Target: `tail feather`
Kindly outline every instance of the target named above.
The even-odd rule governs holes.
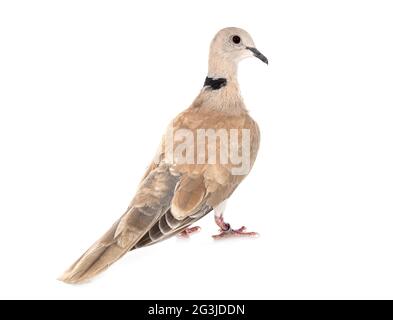
[[[138,191],[126,213],[89,249],[58,279],[67,283],[79,283],[87,280],[102,272],[133,248],[135,245],[150,229],[170,207],[171,200],[179,177],[172,174],[167,166],[160,166],[149,174],[140,186]]]
[[[118,243],[118,239],[114,238],[113,236],[119,223],[119,220],[109,231],[80,257],[80,258],[58,279],[67,283],[77,283],[85,281],[93,277],[103,271],[120,258],[127,252],[127,248],[122,248]]]

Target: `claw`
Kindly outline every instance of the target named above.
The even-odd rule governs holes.
[[[199,232],[201,229],[201,227],[197,226],[193,227],[192,227],[184,229],[184,230],[177,235],[180,238],[189,238],[189,237],[191,234]]]
[[[219,234],[217,235],[213,235],[212,237],[216,240],[233,237],[255,237],[259,236],[259,234],[255,232],[245,232],[246,228],[245,226],[240,227],[242,228],[236,229],[232,229],[230,226],[227,230],[223,230],[221,229]]]

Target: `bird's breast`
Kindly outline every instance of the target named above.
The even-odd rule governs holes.
[[[180,171],[198,175],[202,173],[206,173],[206,175],[218,175],[217,181],[228,179],[225,176],[244,176],[248,174],[255,160],[259,146],[259,130],[255,121],[246,113],[241,116],[230,116],[217,112],[204,113],[202,112],[189,112],[174,120],[173,124],[167,133],[165,145],[171,153],[173,163]]]

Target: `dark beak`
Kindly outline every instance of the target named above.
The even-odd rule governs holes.
[[[262,61],[267,64],[268,64],[268,60],[260,51],[255,48],[251,47],[247,47],[247,49],[251,51],[252,53],[253,51],[254,56]]]

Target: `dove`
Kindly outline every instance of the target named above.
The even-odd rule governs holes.
[[[238,62],[249,57],[256,57],[268,65],[268,59],[257,49],[249,33],[240,28],[230,27],[219,31],[211,41],[208,64],[208,73],[200,92],[191,105],[171,122],[162,138],[157,154],[145,173],[130,204],[125,212],[102,237],[87,250],[59,279],[67,283],[76,283],[85,282],[103,271],[130,251],[157,243],[175,235],[188,236],[201,228],[190,226],[213,210],[216,224],[220,227],[219,234],[212,236],[216,239],[255,236],[256,232],[247,232],[245,226],[235,230],[223,217],[226,201],[251,170],[258,152],[260,140],[260,133],[257,123],[251,118],[241,96],[237,79]]]

